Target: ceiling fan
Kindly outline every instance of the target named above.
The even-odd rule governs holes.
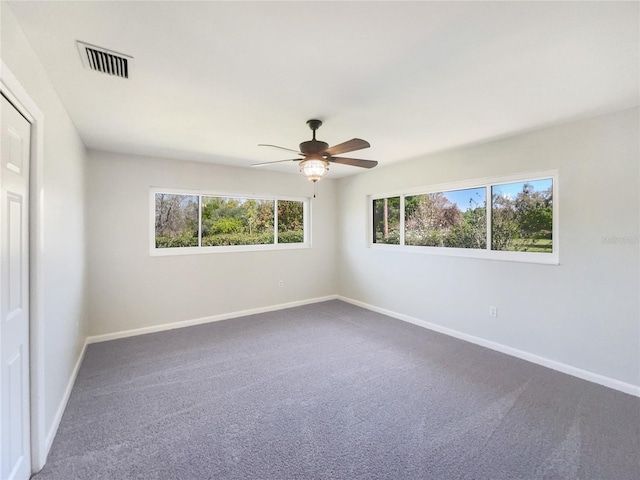
[[[300,161],[300,172],[311,181],[315,183],[320,179],[328,172],[330,163],[334,163],[348,165],[365,168],[372,168],[376,166],[378,162],[376,161],[333,156],[370,147],[370,144],[366,141],[361,139],[355,138],[331,147],[325,142],[316,139],[316,130],[322,125],[322,121],[315,119],[311,119],[306,122],[313,132],[313,136],[312,140],[302,142],[299,146],[299,151],[293,150],[288,148],[267,144],[259,144],[259,146],[266,146],[288,151],[293,152],[303,157],[302,159],[298,158],[259,163],[251,166],[261,166],[290,161]]]

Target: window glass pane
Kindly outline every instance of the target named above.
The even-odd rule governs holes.
[[[553,179],[540,180],[497,185],[491,187],[492,203],[492,250],[552,253],[553,197]]]
[[[482,187],[410,196],[405,197],[405,245],[483,249],[486,249],[486,189]]]
[[[390,244],[400,245],[400,196],[373,200],[373,243]]]
[[[303,202],[299,201],[290,201],[278,200],[278,243],[304,243],[304,215]]]
[[[155,193],[155,243],[157,248],[190,247],[198,246],[198,195],[186,195]]]
[[[225,197],[202,196],[202,246],[254,245],[274,243],[274,200],[268,200]]]

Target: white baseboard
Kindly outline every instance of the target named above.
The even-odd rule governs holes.
[[[186,327],[225,320],[240,317],[279,310],[337,299],[338,295],[331,295],[320,297],[257,308],[204,317],[200,318],[141,328],[99,335],[89,336],[86,341],[87,344],[95,343],[134,336]]]
[[[224,320],[273,311],[337,299],[379,313],[484,347],[512,356],[585,380],[635,396],[640,398],[640,386],[635,385],[582,369],[495,342],[471,335],[407,315],[372,305],[353,299],[334,294],[327,296],[233,312],[166,324],[123,331],[100,335],[90,336],[86,339],[85,347],[89,344],[168,330]],[[65,395],[65,400],[59,412],[61,418],[67,400],[81,361],[84,355],[83,350]],[[57,422],[56,427],[53,431],[54,436],[57,429]],[[48,446],[51,439],[47,438]]]
[[[66,387],[63,398],[56,412],[53,423],[50,428],[45,438],[45,452],[44,459],[46,459],[50,450],[68,402],[86,351],[88,343],[84,343]],[[43,461],[43,464],[40,468],[45,465]]]
[[[458,331],[386,309],[378,307],[356,300],[338,295],[336,298],[345,302],[379,313],[410,323],[456,338],[509,355],[588,381],[635,396],[640,398],[640,386],[635,385],[618,380],[595,373],[511,347]]]

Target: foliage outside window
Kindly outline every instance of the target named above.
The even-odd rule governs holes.
[[[305,244],[305,200],[290,200],[208,195],[204,194],[152,192],[155,222],[152,235],[153,251],[189,248],[189,253],[195,250],[200,251],[219,251],[221,247],[264,246],[283,244]],[[213,249],[204,247],[218,247]]]
[[[374,228],[373,243],[394,244],[398,245],[400,242],[400,196],[378,199],[373,200],[373,218]]]
[[[278,200],[278,242],[283,244],[286,243],[300,243],[304,242],[304,206],[302,201]]]
[[[198,246],[198,196],[157,193],[155,203],[155,239],[156,247],[160,248],[179,247],[191,247]]]
[[[202,196],[202,246],[262,245],[274,243],[274,201],[255,199],[207,196]]]
[[[470,248],[482,249],[486,248],[486,190],[482,188],[470,189],[440,192],[405,197],[405,244],[410,245],[443,247]]]
[[[553,219],[553,190],[552,179],[496,185],[491,187],[492,205],[492,250],[540,252],[552,253]]]
[[[429,189],[400,195],[371,198],[373,244],[388,244],[403,248],[439,254],[549,263],[558,263],[557,238],[557,199],[553,199],[557,173],[552,171],[528,177],[521,175],[475,185],[471,182],[455,184],[450,188]]]

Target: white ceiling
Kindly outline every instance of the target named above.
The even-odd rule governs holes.
[[[305,121],[317,117],[325,122],[317,136],[331,145],[356,137],[368,140],[373,147],[346,156],[377,160],[383,165],[429,153],[639,104],[639,2],[75,2],[10,2],[11,7],[88,148],[243,166],[290,157],[286,152],[256,146],[264,142],[295,149],[300,142],[312,138]],[[132,78],[125,80],[83,69],[76,43],[76,39],[135,57]],[[334,165],[329,175],[337,177],[363,171],[354,167]],[[292,162],[267,168],[297,173],[297,165]]]

